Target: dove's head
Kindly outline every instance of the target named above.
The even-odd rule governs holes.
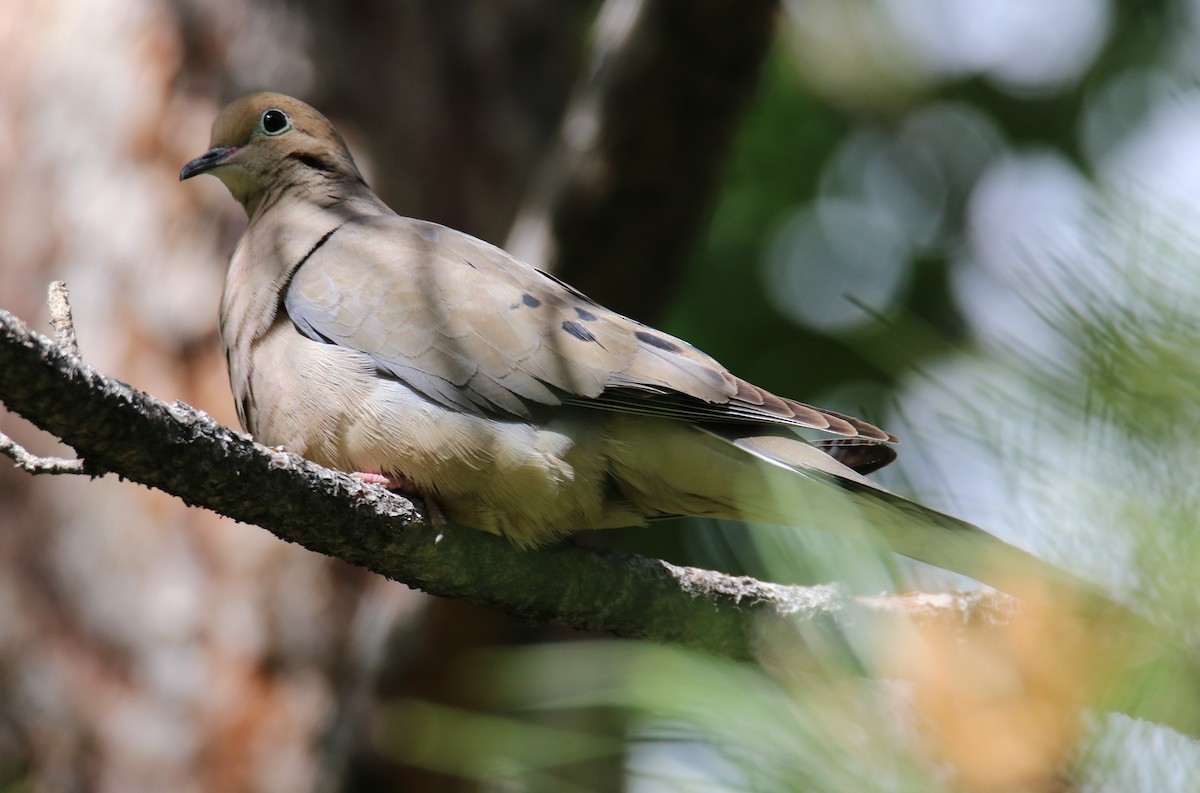
[[[324,116],[303,102],[281,94],[262,92],[243,97],[226,106],[214,121],[209,151],[184,166],[180,173],[181,181],[203,173],[211,173],[219,178],[251,216],[270,196],[278,196],[290,187],[311,188],[323,192],[336,192],[351,184],[363,186],[363,180],[340,134]]]

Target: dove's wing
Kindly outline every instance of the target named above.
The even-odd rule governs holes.
[[[475,238],[432,223],[389,215],[357,218],[341,225],[309,254],[295,272],[283,298],[286,311],[300,331],[312,339],[353,348],[370,356],[380,370],[442,405],[471,413],[529,418],[532,406],[571,403],[602,409],[701,422],[757,423],[811,428],[876,441],[895,441],[892,436],[862,421],[776,396],[735,376],[710,357],[685,342],[606,309],[552,277]]]

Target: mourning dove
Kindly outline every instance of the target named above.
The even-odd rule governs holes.
[[[523,546],[539,545],[576,529],[633,526],[660,517],[690,515],[835,529],[848,527],[896,552],[999,585],[1049,566],[967,523],[921,507],[880,488],[861,474],[892,460],[891,435],[861,420],[774,395],[730,373],[718,362],[680,339],[610,311],[553,277],[468,234],[395,214],[367,186],[339,133],[323,115],[293,97],[259,92],[229,104],[214,121],[210,150],[182,168],[180,180],[212,172],[244,207],[250,221],[231,257],[220,313],[220,330],[241,425],[262,443],[284,447],[324,466],[365,475],[426,499],[455,522],[505,536]],[[810,444],[796,430],[818,430],[838,438]]]

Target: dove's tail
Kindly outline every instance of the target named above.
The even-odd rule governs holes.
[[[738,515],[726,516],[785,525],[810,525],[816,528],[847,530],[861,535],[864,540],[925,563],[965,575],[1006,591],[1028,585],[1047,585],[1066,590],[1086,599],[1107,599],[1098,588],[966,522],[925,507],[885,490],[814,446],[788,434],[748,435],[742,427],[707,425],[704,430],[761,460],[759,475],[742,479],[736,500]]]

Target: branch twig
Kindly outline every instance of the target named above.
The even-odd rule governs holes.
[[[39,456],[30,452],[4,433],[0,432],[0,453],[13,460],[17,467],[31,474],[48,474],[52,475],[73,474],[87,474],[98,475],[103,472],[91,470],[84,460]],[[80,356],[69,299],[69,292],[64,282],[55,280],[48,287],[48,305],[51,321],[59,347],[69,356],[78,360]]]
[[[50,284],[48,292],[48,305],[51,321],[58,344],[66,354],[76,359],[81,359],[69,298],[69,291],[63,281],[55,281]]]
[[[82,459],[70,459],[55,457],[46,457],[35,455],[31,453],[4,433],[0,432],[0,452],[14,461],[17,467],[31,474],[87,474],[85,463]]]

